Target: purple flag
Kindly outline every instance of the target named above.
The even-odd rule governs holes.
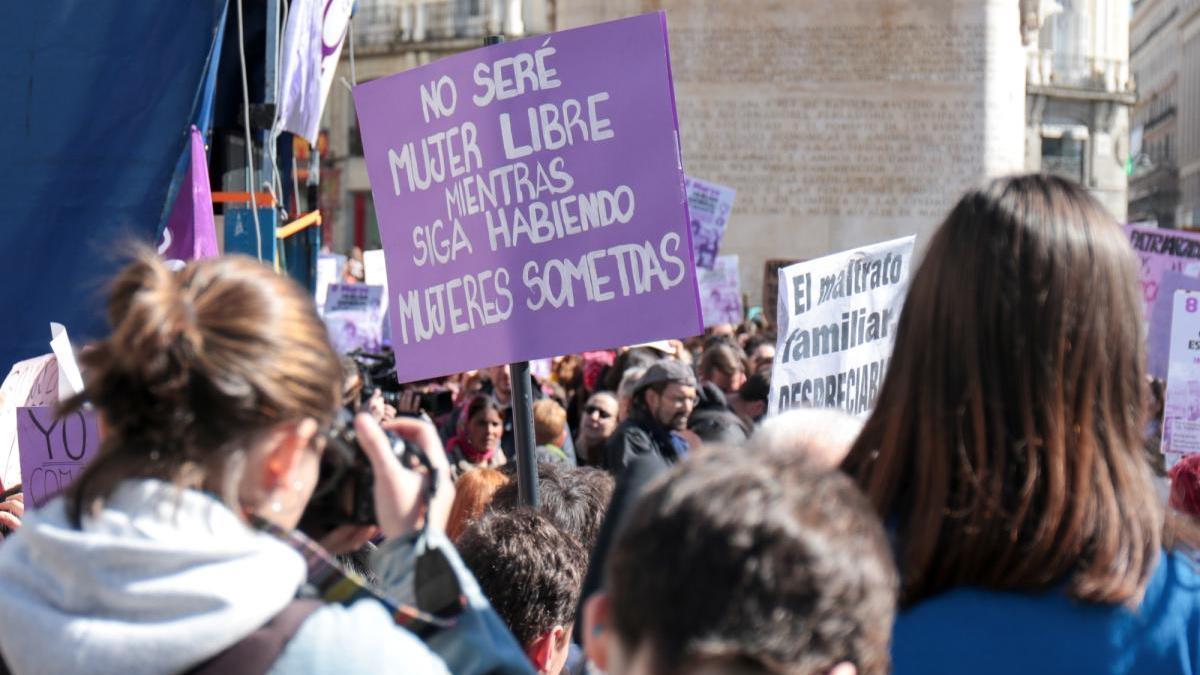
[[[190,157],[189,164],[175,202],[170,213],[159,251],[164,258],[170,260],[191,260],[215,256],[219,254],[216,238],[213,206],[202,133],[193,125],[190,131]]]
[[[485,366],[695,334],[702,331],[664,17],[661,12],[477,49],[356,87],[354,95],[386,260],[392,339],[400,381],[411,381]]]

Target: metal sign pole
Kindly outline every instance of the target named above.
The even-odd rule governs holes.
[[[538,506],[539,501],[538,480],[536,465],[535,440],[532,407],[533,403],[532,386],[529,363],[522,361],[510,365],[512,394],[513,424],[517,465],[518,494],[522,503],[534,507]]]
[[[536,465],[535,440],[532,409],[533,401],[532,385],[529,362],[523,361],[510,364],[510,375],[512,394],[512,410],[519,499],[523,504],[536,507],[539,503],[538,479]],[[484,46],[502,43],[505,39],[503,35],[489,35],[484,40]]]

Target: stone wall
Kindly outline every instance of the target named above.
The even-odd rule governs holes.
[[[734,187],[739,191],[721,252],[740,254],[742,286],[753,304],[760,301],[763,263],[770,258],[807,258],[916,232],[921,244],[962,191],[991,177],[1021,170],[1024,160],[1024,60],[1017,3],[1007,0],[738,0],[557,0],[559,30],[659,9],[666,9],[685,163],[688,174]]]

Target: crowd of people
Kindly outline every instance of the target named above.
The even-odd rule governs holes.
[[[104,431],[101,453],[65,493],[39,510],[25,512],[18,493],[0,506],[0,624],[0,673],[373,672],[854,675],[968,673],[1200,673],[1199,460],[1188,460],[1164,477],[1153,431],[1137,264],[1119,226],[1083,188],[1063,179],[1034,175],[999,180],[964,195],[932,237],[912,277],[885,382],[866,419],[823,408],[766,416],[776,335],[764,318],[709,328],[703,336],[562,356],[532,381],[538,504],[527,505],[518,482],[511,371],[504,365],[403,386],[367,363],[376,356],[335,354],[307,293],[265,267],[235,256],[197,261],[173,272],[148,251],[114,280],[108,307],[112,335],[80,352],[87,386],[64,410],[93,405]]]

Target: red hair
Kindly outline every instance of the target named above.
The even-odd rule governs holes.
[[[1192,454],[1181,459],[1169,472],[1171,484],[1169,503],[1172,508],[1194,517],[1200,517],[1200,454]]]
[[[446,535],[454,542],[471,522],[480,517],[490,504],[496,492],[510,481],[507,475],[495,469],[487,468],[475,468],[463,474],[455,483],[456,493],[446,525]]]

